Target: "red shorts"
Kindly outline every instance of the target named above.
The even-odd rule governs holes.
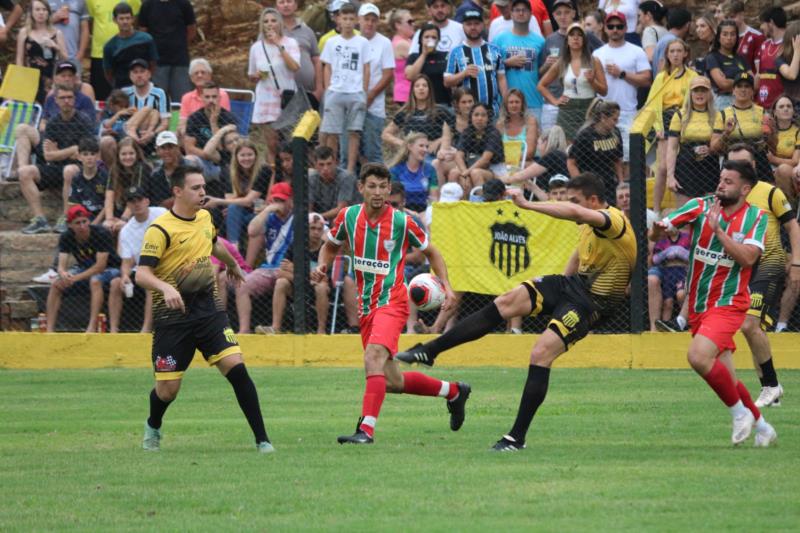
[[[409,314],[408,307],[401,307],[389,305],[373,310],[369,315],[361,317],[360,322],[360,332],[362,340],[362,344],[365,349],[368,344],[377,344],[388,348],[391,357],[397,352],[399,337],[405,327]]]
[[[736,347],[733,337],[741,327],[746,317],[747,309],[739,309],[729,306],[712,308],[702,313],[690,313],[689,320],[692,335],[701,334],[714,342],[721,353],[727,350],[734,352]]]

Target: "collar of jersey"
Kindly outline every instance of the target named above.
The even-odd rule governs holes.
[[[172,215],[180,220],[187,221],[193,221],[196,219],[196,215],[191,218],[187,218],[177,215],[170,207],[170,211],[169,211]]]

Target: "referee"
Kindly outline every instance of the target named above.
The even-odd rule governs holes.
[[[150,395],[150,415],[145,425],[143,449],[155,451],[160,450],[162,416],[179,391],[183,374],[190,364],[196,349],[201,352],[209,365],[215,365],[232,385],[239,404],[254,434],[258,452],[269,453],[274,451],[265,431],[256,388],[248,373],[238,344],[218,295],[214,269],[210,260],[212,254],[226,265],[229,278],[237,285],[244,278],[237,263],[217,240],[210,213],[202,207],[206,199],[204,176],[198,168],[179,166],[169,178],[174,200],[172,209],[155,219],[145,233],[136,279],[137,284],[153,292],[153,312],[154,326],[152,352],[155,386]]]

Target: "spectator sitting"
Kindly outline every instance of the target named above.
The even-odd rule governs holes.
[[[217,281],[218,291],[223,309],[227,309],[228,295],[228,283],[227,268],[225,264],[212,255],[211,261],[217,271]],[[225,247],[245,274],[251,273],[253,269],[251,265],[247,263],[245,259],[235,245],[221,236],[217,236],[217,240]]]
[[[470,125],[461,137],[457,146],[456,161],[456,167],[448,174],[448,181],[459,181],[465,190],[470,190],[475,186],[480,185],[494,177],[502,177],[506,175],[503,146],[500,134],[490,122],[490,110],[485,104],[479,103],[474,105],[470,114]]]
[[[275,182],[291,182],[293,173],[293,155],[292,148],[286,141],[279,144],[277,153],[276,162]]]
[[[131,186],[142,187],[151,173],[151,168],[145,159],[142,151],[137,143],[132,138],[128,137],[119,142],[114,165],[111,169],[105,195],[105,219],[102,225],[116,234],[125,225],[131,215],[127,207],[127,203],[124,197],[124,192]]]
[[[429,196],[435,199],[438,194],[438,184],[436,172],[433,166],[425,161],[425,157],[428,152],[428,138],[424,133],[413,132],[406,136],[404,147],[389,164],[390,171],[393,183],[399,183],[403,185],[403,203],[407,208],[416,213],[423,213],[427,208]]]
[[[125,128],[127,122],[137,111],[136,107],[129,105],[129,97],[122,89],[114,89],[110,94],[103,112],[103,119],[101,123],[101,136],[109,136],[118,141],[126,136]]]
[[[146,61],[142,59],[135,59],[131,62],[129,72],[132,85],[122,89],[129,97],[129,106],[138,109],[125,123],[125,133],[137,142],[147,154],[152,153],[154,148],[153,142],[157,134],[168,129],[170,117],[170,106],[169,99],[164,90],[156,86],[150,81],[152,74]]]
[[[566,175],[556,174],[549,179],[548,184],[548,201],[568,201],[567,190],[567,184],[569,179]]]
[[[451,122],[451,134],[452,138],[450,148],[439,148],[434,164],[440,183],[446,182],[450,171],[457,167],[455,157],[457,150],[456,146],[469,125],[470,119],[470,114],[475,101],[471,93],[460,87],[453,90],[453,98],[454,118]]]
[[[533,159],[536,150],[539,134],[537,118],[528,110],[525,95],[518,89],[510,89],[503,101],[500,117],[496,124],[497,129],[501,133],[503,143],[516,142],[524,143],[525,153],[520,155],[520,159],[516,166],[517,170],[523,168],[526,162]]]
[[[172,195],[169,183],[170,178],[175,169],[182,165],[187,166],[190,162],[190,158],[184,158],[178,145],[177,135],[170,131],[162,131],[156,138],[156,153],[160,161],[153,172],[145,178],[144,189],[152,205],[170,208],[172,204]]]
[[[114,248],[113,239],[109,231],[99,225],[90,225],[90,214],[82,205],[74,205],[67,211],[68,229],[59,237],[58,250],[58,270],[59,278],[51,284],[47,299],[47,332],[54,332],[63,295],[70,288],[89,285],[91,295],[90,314],[86,332],[93,333],[97,331],[97,315],[101,311],[104,299],[104,287],[108,286],[114,278],[119,277],[120,260]],[[70,254],[76,259],[76,265],[67,270],[67,262]]]
[[[48,3],[43,0],[31,0],[29,13],[25,25],[18,33],[16,51],[16,65],[23,66],[39,70],[39,87],[35,98],[36,102],[42,104],[53,81],[53,75],[55,64],[61,59],[67,59],[68,55],[62,32],[54,27],[51,22],[52,11]]]
[[[282,324],[288,298],[293,294],[294,280],[293,249],[290,247],[277,272],[272,301],[272,326],[257,326],[254,332],[264,334],[273,334],[282,332]],[[308,246],[304,257],[309,263],[309,272],[316,267],[320,250],[324,242],[323,237],[326,228],[325,219],[318,213],[311,212],[308,216]],[[316,334],[325,334],[330,304],[330,284],[328,279],[322,282],[309,281],[313,291],[317,319]]]
[[[491,178],[484,183],[483,185],[474,187],[470,192],[469,201],[472,202],[492,202],[504,200],[506,189],[505,184],[499,178]]]
[[[450,182],[442,185],[439,192],[438,202],[443,203],[449,203],[463,200],[464,192],[461,186],[455,182]],[[428,205],[424,214],[424,219],[425,227],[430,228],[432,221],[433,205]]]
[[[567,175],[568,171],[566,163],[567,157],[567,144],[563,129],[558,126],[554,126],[538,139],[538,152],[542,156],[525,168],[502,180],[508,185],[534,183],[541,177],[541,183],[549,184],[550,178],[556,175]]]
[[[244,282],[237,289],[236,300],[239,322],[239,333],[250,333],[252,302],[251,298],[273,292],[279,268],[293,240],[292,190],[288,183],[276,183],[270,191],[270,203],[248,223],[248,234],[249,240],[248,253],[252,247],[258,252],[262,244],[266,250],[265,260],[259,267],[247,275]]]
[[[406,102],[411,91],[411,83],[423,75],[428,77],[433,91],[435,104],[446,106],[451,105],[451,92],[444,84],[444,74],[447,64],[447,52],[436,49],[441,37],[439,26],[427,22],[418,33],[417,47],[420,51],[409,54],[405,64],[405,75],[408,80],[408,89],[406,97]]]
[[[189,76],[191,81],[194,85],[195,89],[188,92],[183,95],[180,101],[180,118],[178,130],[181,135],[185,132],[186,122],[191,114],[203,108],[205,104],[203,97],[203,90],[206,84],[212,81],[213,70],[209,62],[204,58],[196,58],[191,61],[189,65]],[[230,111],[230,98],[226,90],[219,88],[219,105],[226,110]]]
[[[791,179],[793,170],[800,162],[800,129],[794,122],[794,112],[793,101],[787,95],[781,95],[772,105],[772,117],[775,122],[777,133],[774,144],[769,145],[768,158],[774,170],[775,183],[783,189],[789,189],[787,185]]]
[[[656,319],[666,321],[672,319],[675,302],[680,307],[685,297],[685,281],[690,251],[691,242],[689,234],[675,229],[667,230],[666,235],[655,243],[650,243],[651,249],[648,273],[648,301],[650,324],[650,331],[658,331],[655,325]],[[665,214],[670,210],[666,210],[661,214]]]
[[[226,110],[219,105],[219,87],[213,82],[207,82],[203,90],[203,97],[205,104],[203,108],[193,113],[188,119],[183,143],[186,154],[196,156],[200,159],[204,167],[203,175],[207,178],[219,177],[219,167],[211,161],[203,150],[207,142],[219,129],[229,125],[237,126],[237,119],[231,112]]]
[[[341,209],[355,203],[360,199],[357,190],[355,176],[338,167],[336,155],[333,150],[326,146],[320,146],[315,151],[315,170],[309,173],[309,212],[319,212],[326,220],[333,220]]]
[[[141,187],[131,186],[125,190],[126,211],[130,213],[131,217],[120,230],[118,247],[121,261],[121,276],[111,281],[108,300],[110,333],[115,333],[119,331],[120,320],[124,301],[123,297],[131,297],[135,288],[135,273],[146,230],[155,219],[166,212],[166,208],[158,207],[150,207],[150,201]],[[145,299],[144,316],[141,333],[149,333],[152,329],[152,291],[145,291]]]
[[[88,136],[80,140],[78,146],[78,165],[67,165],[64,169],[63,175],[64,181],[62,194],[67,195],[69,205],[81,205],[90,212],[92,224],[100,224],[104,217],[104,206],[108,179],[107,172],[103,169],[98,167],[99,153],[99,145],[96,137]],[[54,230],[58,233],[66,232],[66,224],[61,228],[58,224]]]
[[[44,162],[20,167],[19,171],[20,189],[34,215],[29,225],[23,229],[23,233],[29,234],[49,232],[51,228],[46,219],[41,205],[40,190],[56,188],[62,188],[64,166],[75,161],[78,155],[78,144],[82,138],[94,135],[94,125],[84,115],[77,113],[74,106],[75,94],[72,87],[56,86],[56,99],[61,113],[49,121],[46,127],[43,144]],[[67,203],[66,197],[63,203]]]
[[[122,88],[128,86],[130,82],[129,70],[134,60],[141,59],[151,72],[155,72],[158,54],[154,40],[150,34],[134,30],[134,16],[132,7],[124,2],[120,2],[113,9],[113,19],[118,28],[118,33],[109,40],[103,47],[103,67],[106,79],[112,88]]]

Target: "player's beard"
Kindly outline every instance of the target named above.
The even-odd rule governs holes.
[[[732,197],[727,196],[718,192],[717,192],[715,196],[720,202],[723,207],[727,207],[733,205],[738,201],[739,195]]]

